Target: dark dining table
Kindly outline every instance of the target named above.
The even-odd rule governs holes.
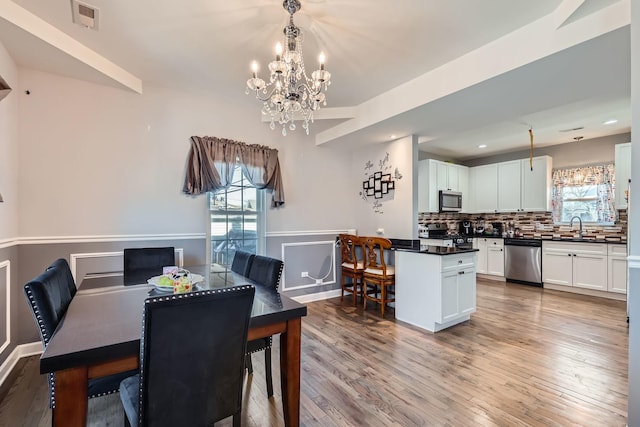
[[[144,300],[158,292],[155,287],[144,282],[136,285],[124,286],[123,275],[92,275],[84,278],[67,311],[42,355],[40,362],[40,373],[56,373],[55,406],[53,413],[53,426],[86,426],[88,402],[87,385],[89,379],[139,368],[139,358]],[[298,426],[300,407],[300,364],[301,318],[307,314],[306,306],[276,292],[257,285],[252,309],[248,340],[280,334],[280,365],[283,412],[286,426]],[[203,280],[194,290],[218,288],[246,284],[256,284],[249,279],[215,265],[185,267],[192,273],[203,276]]]

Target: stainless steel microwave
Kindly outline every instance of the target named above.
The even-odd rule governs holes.
[[[439,190],[439,212],[460,212],[462,208],[462,193],[453,191],[445,190]]]

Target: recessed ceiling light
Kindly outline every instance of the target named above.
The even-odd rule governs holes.
[[[395,139],[396,137],[397,136],[393,134],[389,136],[391,137],[389,138]]]
[[[608,120],[602,123],[605,125],[614,124],[618,122],[618,120],[616,119],[612,119]]]
[[[478,148],[482,149],[487,147],[487,145],[485,144],[480,144],[482,145],[478,145]]]

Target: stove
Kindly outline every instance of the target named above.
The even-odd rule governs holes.
[[[419,232],[420,242],[422,246],[429,245],[451,247],[457,247],[463,249],[472,249],[473,237],[459,234],[449,234],[447,225],[443,223],[433,223],[420,227]]]

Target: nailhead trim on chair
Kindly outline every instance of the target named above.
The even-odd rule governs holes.
[[[42,318],[38,309],[37,308],[33,295],[30,289],[27,289],[26,292],[34,316],[37,324],[39,325],[40,331],[42,337],[43,345],[43,351],[50,340],[50,338],[46,332]],[[55,380],[54,373],[48,373],[48,379],[50,386],[50,407],[55,409]]]
[[[235,292],[251,288],[254,286],[248,285],[244,285],[231,288],[225,288],[210,290],[205,290],[179,294],[173,294],[166,296],[153,297],[145,300],[145,307],[149,304],[153,304],[159,302],[180,299],[192,298],[196,296]],[[141,338],[140,347],[140,368],[139,391],[138,421],[139,425],[143,425],[142,396],[143,386],[145,373],[144,368],[144,363],[142,363],[144,351],[144,340]],[[141,337],[145,334],[146,325],[145,316],[143,316]]]

